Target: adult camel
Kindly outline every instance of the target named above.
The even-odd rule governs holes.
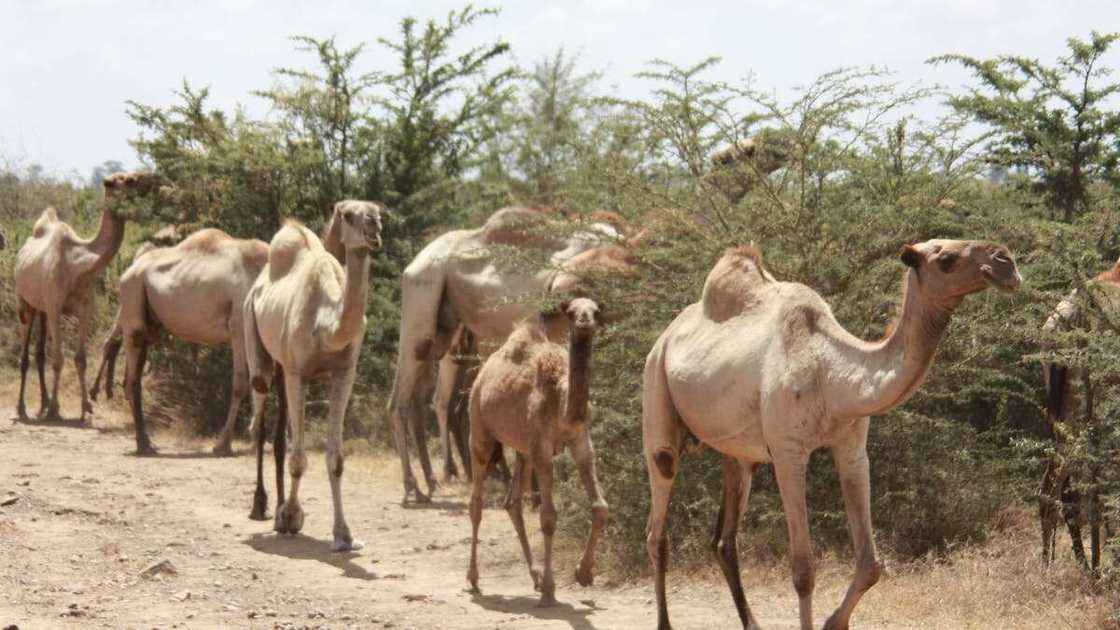
[[[984,241],[933,240],[903,247],[900,258],[906,267],[902,313],[890,334],[879,342],[866,342],[851,335],[836,321],[827,303],[808,286],[775,280],[763,267],[758,251],[750,247],[727,252],[709,274],[700,301],[687,307],[662,334],[647,357],[643,383],[643,443],[652,495],[646,546],[654,569],[659,628],[670,628],[665,591],[668,542],[665,527],[670,494],[686,438],[691,435],[723,456],[723,497],[711,546],[726,579],[744,629],[758,627],[742,591],[736,548],[736,531],[746,508],[752,474],[760,464],[772,461],[787,521],[794,588],[798,595],[802,630],[812,629],[812,596],[814,578],[805,494],[805,476],[811,451],[830,447],[839,473],[856,560],[856,573],[841,605],[826,622],[825,629],[847,628],[858,599],[878,580],[881,570],[871,530],[869,472],[866,444],[869,416],[882,414],[908,399],[923,381],[952,313],[966,295],[992,287],[1014,291],[1022,280],[1007,248]]]

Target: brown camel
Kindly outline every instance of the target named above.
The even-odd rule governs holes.
[[[233,361],[233,382],[229,407],[224,425],[213,452],[230,455],[233,429],[241,402],[249,391],[248,366],[245,354],[242,309],[245,297],[268,259],[268,245],[261,241],[236,239],[217,229],[204,229],[194,233],[174,247],[157,248],[140,255],[121,276],[118,320],[126,356],[126,387],[135,425],[137,450],[142,455],[156,452],[145,429],[141,382],[149,345],[158,340],[161,329],[188,341],[205,344],[230,344]],[[114,352],[112,336],[105,349],[110,363]]]
[[[805,494],[805,475],[811,451],[830,447],[839,473],[856,560],[856,573],[841,605],[826,622],[825,629],[845,628],[860,597],[878,580],[881,570],[871,530],[869,475],[866,441],[870,415],[882,414],[907,400],[923,381],[953,311],[967,295],[991,287],[1015,290],[1022,280],[1007,248],[984,241],[933,240],[902,248],[901,259],[907,267],[901,317],[886,339],[870,343],[852,336],[836,321],[827,303],[813,290],[801,284],[776,281],[763,267],[757,250],[746,248],[727,252],[707,277],[701,300],[686,308],[662,334],[647,357],[643,386],[643,440],[651,491],[647,548],[654,569],[659,628],[670,628],[664,587],[668,550],[666,519],[671,489],[685,442],[693,437],[723,455],[723,497],[711,547],[724,574],[744,629],[758,627],[742,591],[735,543],[737,529],[746,508],[752,474],[761,463],[773,462],[788,527],[793,583],[799,598],[801,628],[812,629],[811,600],[814,578]]]
[[[385,210],[378,204],[366,201],[345,200],[337,203],[323,241],[304,226],[289,221],[270,241],[267,267],[260,274],[244,304],[246,345],[253,388],[263,393],[276,363],[284,376],[280,394],[285,396],[292,441],[290,460],[291,487],[289,497],[277,508],[274,527],[277,532],[295,534],[301,530],[304,517],[298,498],[300,480],[306,468],[307,457],[304,451],[304,392],[307,380],[326,375],[331,381],[326,452],[326,461],[334,509],[333,550],[340,551],[356,547],[342,513],[341,476],[343,469],[342,435],[343,421],[355,377],[356,366],[365,331],[370,249],[381,246],[381,213]],[[263,436],[262,405],[254,410],[253,432],[257,442],[258,476],[253,515],[263,515],[266,498],[262,481]],[[285,421],[278,419],[278,437]],[[278,500],[284,492],[278,487]]]
[[[470,398],[470,447],[473,478],[470,512],[472,527],[472,544],[468,579],[474,592],[478,592],[477,548],[485,473],[497,450],[504,445],[515,449],[517,456],[512,480],[505,506],[515,527],[535,588],[541,592],[540,605],[555,605],[555,585],[552,572],[552,542],[557,520],[552,494],[552,460],[565,446],[570,450],[591,501],[592,525],[584,554],[575,578],[583,586],[592,584],[595,545],[609,513],[596,474],[594,451],[590,435],[591,410],[589,399],[590,365],[593,339],[602,317],[598,305],[588,298],[576,298],[560,306],[566,322],[557,314],[540,315],[519,325],[499,350],[486,361],[472,387]],[[540,523],[545,542],[543,577],[534,567],[522,515],[522,497],[531,473],[536,475],[541,494]],[[569,348],[567,352],[551,339],[561,338],[564,323],[569,330]]]
[[[1098,418],[1094,416],[1092,399],[1093,381],[1087,369],[1048,361],[1042,363],[1049,437],[1055,442],[1055,455],[1047,462],[1039,490],[1039,510],[1044,564],[1049,565],[1053,558],[1059,512],[1069,531],[1074,555],[1083,568],[1096,572],[1099,566],[1101,543],[1100,539],[1099,498],[1094,495],[1089,497],[1090,555],[1086,557],[1081,534],[1081,493],[1073,482],[1070,469],[1065,464],[1066,437],[1071,431],[1092,430]],[[1042,328],[1048,337],[1076,329],[1093,329],[1092,317],[1083,311],[1079,291],[1075,291],[1059,303]],[[1120,312],[1120,259],[1110,269],[1097,275],[1089,285],[1100,307]],[[1056,345],[1051,339],[1043,343],[1044,349],[1053,349]]]
[[[104,377],[104,390],[106,399],[111,400],[113,396],[113,387],[116,362],[123,339],[120,321],[119,309],[113,326],[102,349],[102,358],[90,394],[93,401],[97,400],[99,390],[102,386],[102,378]],[[142,256],[158,247],[168,247],[178,244],[182,239],[178,226],[171,225],[159,230],[146,239],[136,250],[133,255],[132,265]]]
[[[81,422],[93,411],[86,385],[86,346],[93,317],[93,285],[102,272],[116,254],[122,242],[126,220],[121,214],[120,199],[149,193],[158,188],[162,179],[152,174],[140,173],[118,173],[104,178],[105,199],[98,234],[90,240],[81,239],[66,223],[59,220],[54,208],[47,208],[36,222],[31,236],[18,251],[15,268],[15,285],[19,301],[22,346],[20,395],[17,409],[20,419],[27,418],[24,397],[30,337],[35,318],[40,320],[40,335],[37,356],[41,398],[40,415],[52,420],[60,419],[58,395],[63,359],[61,343],[61,319],[63,314],[76,316],[78,324],[77,347],[74,360],[79,379],[81,400]],[[43,368],[45,342],[49,335],[53,385],[48,399]]]
[[[463,380],[455,373],[467,366],[447,356],[457,329],[464,325],[479,342],[505,340],[517,322],[530,314],[532,306],[519,300],[529,294],[552,291],[555,283],[574,284],[572,270],[565,274],[564,265],[579,255],[619,239],[616,229],[604,223],[578,224],[558,220],[558,214],[544,209],[514,207],[496,211],[480,229],[448,231],[426,246],[402,273],[402,312],[397,369],[389,410],[405,488],[404,501],[413,493],[417,501],[428,501],[413,477],[409,458],[407,429],[414,436],[429,492],[436,487],[426,447],[423,407],[430,402],[437,382],[446,387]],[[543,251],[550,258],[547,267],[535,272],[516,271],[497,264],[490,251],[497,246]],[[443,391],[436,394],[436,411],[442,428],[446,424],[454,393]]]

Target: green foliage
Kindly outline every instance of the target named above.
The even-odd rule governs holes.
[[[1045,197],[1049,206],[1067,223],[1091,204],[1090,184],[1100,181],[1116,182],[1116,170],[1120,156],[1120,116],[1110,102],[1120,90],[1120,83],[1106,81],[1111,70],[1101,65],[1102,59],[1120,37],[1120,33],[1103,34],[1092,32],[1089,42],[1072,37],[1067,40],[1070,55],[1059,58],[1052,67],[1033,59],[1011,55],[984,60],[958,54],[945,55],[931,59],[932,63],[957,63],[971,70],[981,85],[965,94],[951,97],[948,102],[959,111],[990,127],[992,132],[988,158],[994,165],[1025,169],[1025,184]]]

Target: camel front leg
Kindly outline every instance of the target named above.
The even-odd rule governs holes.
[[[856,562],[855,574],[841,604],[825,623],[825,630],[843,630],[848,628],[853,611],[864,593],[877,583],[882,573],[882,565],[878,557],[872,531],[870,504],[869,464],[865,446],[868,418],[861,419],[862,430],[853,440],[853,444],[833,448],[833,455],[841,485]]]
[[[31,306],[21,299],[20,304],[19,316],[21,329],[21,352],[20,365],[21,377],[19,395],[17,406],[17,420],[28,420],[25,403],[25,391],[27,372],[30,366],[30,339],[34,322],[39,314]]]
[[[36,367],[39,380],[40,398],[40,407],[37,415],[41,417],[45,415],[49,405],[49,399],[46,381],[45,371],[47,346],[47,329],[46,314],[40,311],[38,315],[39,325],[39,335],[36,347]]]
[[[737,553],[737,532],[748,503],[753,469],[743,462],[727,456],[722,458],[723,478],[723,486],[722,497],[711,547],[713,553],[724,575],[744,629],[758,630],[759,626],[750,609],[745,597],[742,586]]]
[[[102,385],[102,379],[104,376],[104,392],[107,400],[113,400],[113,384],[116,360],[122,343],[119,325],[105,342],[102,352],[102,359],[91,390],[91,399],[96,401]]]
[[[276,512],[274,529],[279,533],[295,534],[302,530],[304,515],[298,499],[299,486],[307,465],[307,458],[304,448],[304,385],[302,377],[284,369],[289,422],[291,431],[292,448],[288,462],[291,485],[288,498]]]
[[[525,487],[525,481],[531,474],[532,462],[520,452],[516,454],[516,468],[507,494],[505,507],[515,528],[530,574],[535,590],[540,590],[540,572],[534,568],[532,554],[527,535],[523,515],[523,498]]]
[[[90,328],[93,318],[93,310],[92,295],[87,295],[82,301],[79,307],[78,318],[78,325],[77,348],[74,358],[74,362],[79,382],[81,406],[80,422],[86,422],[86,416],[93,412],[93,408],[86,382],[86,349],[90,333]]]
[[[133,415],[138,455],[154,455],[157,451],[147,435],[142,407],[142,390],[141,381],[147,354],[148,346],[141,334],[135,334],[132,339],[126,339],[126,358],[125,387]]]
[[[493,438],[472,421],[472,429],[470,439],[470,464],[472,468],[472,490],[469,505],[469,510],[472,527],[471,550],[467,578],[470,585],[470,591],[476,594],[480,592],[478,585],[479,574],[477,557],[478,535],[483,509],[483,502],[484,486],[493,451],[495,447]]]
[[[417,503],[429,503],[431,498],[422,493],[411,468],[408,446],[408,429],[413,423],[413,418],[419,415],[419,399],[420,372],[428,367],[426,363],[407,354],[410,349],[406,338],[401,338],[397,371],[388,411],[393,433],[394,445],[401,463],[404,492],[402,504],[407,503],[410,495],[414,495]]]
[[[326,464],[331,489],[334,518],[332,551],[338,552],[361,548],[362,544],[354,541],[344,516],[341,493],[341,481],[344,465],[344,455],[342,445],[344,417],[355,378],[356,356],[351,361],[351,367],[343,372],[333,376],[331,383],[330,405],[326,451]],[[359,346],[355,346],[355,354]]]
[[[815,580],[815,569],[812,561],[806,500],[806,483],[805,478],[809,452],[796,446],[785,449],[772,449],[775,473],[787,522],[787,526],[790,543],[790,555],[793,585],[798,595],[800,625],[802,630],[812,630],[812,596]]]
[[[433,403],[437,417],[440,443],[443,460],[443,477],[446,482],[459,476],[452,453],[450,422],[456,420],[454,406],[458,401],[455,390],[460,380],[459,372],[463,370],[462,366],[458,365],[449,351],[440,361],[436,391]],[[469,463],[463,460],[464,475],[469,467]]]
[[[254,391],[251,395],[252,413],[252,421],[250,433],[255,448],[256,462],[256,484],[252,508],[249,517],[252,520],[262,521],[267,519],[267,492],[264,486],[263,477],[263,465],[265,434],[263,423],[263,416],[266,404],[266,394]]]
[[[544,542],[543,573],[540,586],[541,595],[538,606],[545,607],[556,605],[555,586],[552,567],[553,563],[553,539],[557,524],[557,514],[553,499],[553,467],[552,456],[554,451],[551,444],[538,444],[530,456],[536,474],[542,501],[540,509],[540,523]]]
[[[53,381],[46,415],[46,419],[55,421],[60,420],[59,392],[61,372],[63,367],[63,360],[61,338],[61,320],[60,313],[56,310],[47,313],[47,332],[50,345],[50,356]]]
[[[571,453],[577,467],[582,484],[590,500],[592,519],[590,531],[583,556],[575,575],[577,582],[582,586],[589,586],[593,583],[595,552],[601,532],[607,521],[609,509],[601,488],[597,475],[594,449],[589,432],[585,432],[583,438],[577,441],[571,448]]]
[[[212,450],[213,454],[227,456],[232,455],[232,448],[231,444],[236,421],[241,404],[244,398],[249,392],[249,371],[243,339],[244,335],[240,325],[236,323],[231,331],[232,377],[231,397],[224,425]]]
[[[1060,493],[1058,483],[1058,462],[1052,457],[1047,463],[1041,482],[1038,496],[1039,506],[1039,515],[1042,543],[1042,559],[1044,567],[1049,567],[1053,559],[1060,501]]]

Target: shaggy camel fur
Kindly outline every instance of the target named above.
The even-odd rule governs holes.
[[[30,337],[35,319],[40,320],[40,334],[37,358],[40,381],[41,407],[39,414],[53,420],[60,419],[58,396],[60,376],[63,364],[61,330],[61,319],[64,314],[76,316],[78,325],[77,349],[74,360],[79,379],[81,400],[81,422],[93,411],[86,385],[86,346],[93,317],[93,285],[117,252],[123,239],[125,220],[119,213],[118,200],[126,196],[145,195],[158,188],[161,180],[156,175],[141,173],[118,173],[103,179],[105,198],[98,234],[90,240],[80,239],[67,224],[59,220],[54,208],[47,208],[36,222],[31,236],[18,251],[15,268],[15,285],[19,303],[22,345],[20,394],[17,411],[21,419],[27,418],[24,397]],[[53,386],[48,400],[43,371],[45,340],[49,334],[53,377]]]
[[[102,350],[102,359],[90,392],[92,401],[96,401],[104,379],[104,390],[106,399],[113,399],[113,387],[116,362],[123,340],[119,308],[114,324],[107,338]],[[159,230],[146,239],[133,254],[132,265],[145,254],[159,247],[168,247],[178,244],[182,239],[178,226],[171,225]]]
[[[608,224],[593,223],[565,238],[549,236],[547,231],[571,231],[572,225],[553,220],[556,214],[546,210],[516,207],[499,210],[479,229],[448,231],[426,246],[404,270],[401,281],[402,297],[398,361],[389,410],[397,450],[401,461],[406,502],[412,493],[419,502],[429,501],[418,486],[410,466],[407,431],[412,432],[429,491],[436,487],[426,447],[423,411],[438,381],[442,390],[436,394],[436,411],[443,435],[447,435],[448,408],[453,408],[454,392],[446,390],[463,379],[457,372],[468,367],[447,352],[460,325],[465,326],[479,342],[505,340],[517,322],[531,314],[531,306],[516,300],[526,295],[556,290],[558,283],[568,287],[576,284],[577,273],[566,267],[576,257],[618,238],[618,233]],[[542,250],[549,255],[549,266],[532,274],[499,267],[489,250],[495,246]]]
[[[812,450],[830,447],[839,473],[856,559],[856,573],[842,603],[826,623],[826,629],[846,628],[860,596],[878,580],[881,570],[871,530],[869,475],[866,442],[870,416],[884,413],[908,399],[923,381],[953,311],[967,295],[992,286],[1009,291],[1017,288],[1022,279],[1006,247],[982,241],[933,240],[903,248],[901,258],[907,267],[901,317],[886,339],[873,343],[855,338],[836,321],[827,303],[813,290],[801,284],[776,281],[762,266],[757,250],[748,248],[727,252],[708,276],[700,302],[687,307],[662,334],[647,357],[643,386],[643,443],[652,495],[646,546],[654,569],[660,628],[670,628],[665,593],[667,550],[666,518],[671,489],[685,442],[693,437],[723,455],[723,498],[711,546],[727,582],[744,628],[758,627],[742,592],[735,544],[737,529],[746,508],[752,474],[761,463],[773,462],[788,527],[793,583],[799,598],[801,628],[812,628],[811,599],[814,579],[805,495],[805,474]]]
[[[1048,461],[1040,486],[1039,503],[1043,561],[1047,566],[1052,562],[1059,514],[1066,523],[1075,557],[1085,569],[1096,571],[1099,566],[1100,552],[1100,530],[1098,497],[1090,496],[1090,557],[1086,557],[1081,534],[1081,494],[1072,481],[1070,471],[1064,464],[1065,436],[1071,431],[1078,432],[1095,424],[1092,399],[1093,381],[1088,371],[1083,368],[1066,366],[1055,362],[1043,362],[1043,373],[1049,434],[1055,443],[1055,456]],[[1092,317],[1082,311],[1079,291],[1075,291],[1059,303],[1043,327],[1044,334],[1051,337],[1066,331],[1092,328]],[[1097,275],[1090,284],[1095,293],[1094,298],[1099,307],[1120,311],[1120,259],[1110,269]],[[1054,349],[1053,341],[1043,343],[1044,349]]]
[[[590,364],[593,339],[601,320],[599,306],[588,298],[577,298],[559,307],[567,319],[569,331],[569,351],[551,340],[563,335],[556,327],[557,314],[539,316],[519,325],[500,349],[485,362],[472,388],[470,398],[470,447],[473,476],[471,501],[472,543],[468,579],[474,592],[478,592],[477,550],[485,474],[495,452],[505,444],[518,452],[513,477],[505,505],[515,527],[535,588],[541,592],[540,605],[556,603],[552,564],[552,539],[558,521],[552,495],[552,461],[556,453],[568,446],[592,504],[592,527],[576,577],[581,586],[592,584],[595,545],[609,513],[598,481],[590,432],[591,412],[589,398]],[[534,566],[522,515],[522,497],[531,473],[536,473],[541,495],[540,520],[545,542],[543,577]]]
[[[233,385],[226,419],[213,451],[218,454],[231,454],[231,439],[239,407],[249,391],[248,363],[245,356],[242,305],[247,294],[268,259],[268,245],[261,241],[236,239],[217,229],[204,229],[192,234],[174,247],[156,248],[138,257],[121,276],[118,320],[126,356],[126,389],[134,418],[138,454],[151,454],[155,452],[145,428],[141,382],[149,346],[158,340],[161,329],[190,342],[205,344],[230,344],[233,361]],[[106,355],[115,355],[112,337],[107,344]]]
[[[306,381],[325,374],[331,381],[326,452],[326,461],[334,509],[333,550],[348,550],[355,546],[343,514],[340,485],[343,468],[342,433],[344,416],[354,382],[356,366],[365,331],[370,249],[381,246],[381,206],[373,202],[348,200],[337,203],[323,241],[302,225],[289,221],[270,242],[268,262],[244,303],[246,345],[253,388],[264,393],[275,362],[284,376],[281,393],[286,399],[292,442],[290,461],[291,488],[288,498],[276,509],[275,531],[294,534],[302,528],[304,516],[297,496],[307,461],[304,449],[304,399]],[[263,516],[265,497],[261,473],[263,453],[262,406],[254,410],[253,434],[257,438],[258,478],[253,514]],[[278,419],[278,437],[284,423],[284,417]],[[278,488],[278,499],[282,497],[282,488]]]

